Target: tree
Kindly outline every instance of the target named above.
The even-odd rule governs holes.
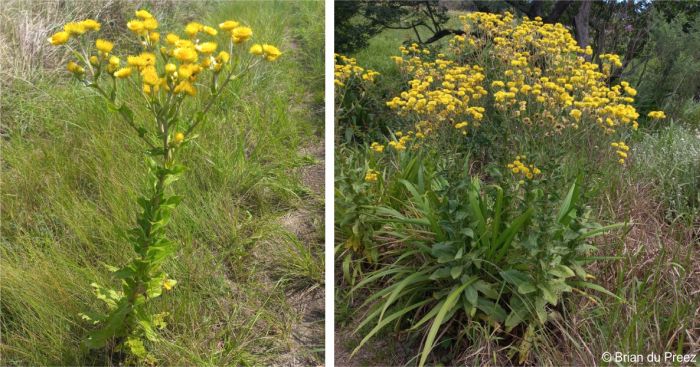
[[[418,42],[423,43],[432,42],[449,34],[463,34],[461,30],[446,29],[442,26],[449,20],[446,7],[437,0],[408,1],[388,0],[374,1],[368,0],[360,1],[335,1],[335,51],[340,52],[350,52],[367,46],[368,39],[385,29],[394,29],[413,30]],[[428,31],[431,35],[424,41],[419,30]]]

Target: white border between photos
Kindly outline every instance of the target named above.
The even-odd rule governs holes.
[[[325,0],[325,11],[325,122],[324,126],[325,148],[325,183],[324,187],[325,199],[325,248],[324,253],[325,257],[325,329],[324,358],[326,366],[334,366],[334,339],[335,335],[334,306],[335,295],[334,286],[334,152],[334,85],[333,81],[334,67],[334,0]]]

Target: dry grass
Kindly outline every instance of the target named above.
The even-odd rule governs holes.
[[[42,1],[6,0],[0,10],[0,83],[11,83],[18,79],[29,83],[39,77],[46,77],[52,71],[62,70],[68,56],[64,48],[52,47],[46,39],[68,22],[90,18],[100,21],[103,27],[101,35],[105,37],[116,35],[132,15],[131,10],[146,7],[159,19],[167,19],[176,21],[190,17],[206,2],[188,2],[186,7],[177,2],[163,0],[130,2],[122,0],[68,1],[50,0]]]

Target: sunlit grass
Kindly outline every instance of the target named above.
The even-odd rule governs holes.
[[[182,155],[190,169],[175,188],[186,197],[174,217],[172,238],[182,247],[164,268],[180,281],[176,290],[155,303],[153,312],[170,311],[164,342],[152,347],[153,354],[165,365],[230,365],[278,363],[288,358],[292,324],[297,319],[287,297],[289,286],[261,276],[274,262],[296,261],[297,252],[269,251],[262,257],[255,251],[264,241],[282,243],[288,237],[277,221],[287,211],[306,206],[308,191],[294,169],[310,162],[298,153],[301,147],[315,142],[322,129],[322,116],[305,107],[307,94],[318,94],[318,85],[305,81],[324,72],[315,58],[322,46],[322,4],[318,2],[297,3],[239,2],[210,5],[199,15],[214,24],[231,17],[255,28],[257,41],[278,44],[284,53],[272,69],[254,74],[234,84],[212,110],[212,114],[199,133],[203,138]],[[107,354],[87,350],[80,345],[89,327],[77,314],[100,306],[93,301],[89,283],[114,283],[103,264],[122,264],[129,256],[130,246],[124,240],[123,229],[132,225],[136,194],[143,183],[144,164],[136,153],[139,142],[94,96],[55,79],[51,71],[29,83],[17,79],[3,93],[2,193],[1,310],[3,364],[42,365],[64,365],[109,364]],[[316,284],[319,275],[302,273],[304,285]],[[320,256],[320,250],[300,255],[299,261],[308,261],[308,256]]]

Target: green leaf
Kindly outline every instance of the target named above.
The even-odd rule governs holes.
[[[130,353],[139,358],[143,359],[147,356],[147,352],[144,345],[142,339],[134,337],[129,337],[124,344],[129,348]]]
[[[455,266],[451,268],[450,273],[450,274],[453,279],[456,279],[462,274],[463,268],[460,264],[460,266]]]
[[[494,289],[493,285],[486,282],[482,280],[478,280],[480,281],[475,282],[473,286],[481,293],[487,297],[491,299],[496,299],[499,295],[498,290]]]
[[[112,311],[104,322],[101,329],[89,333],[86,342],[87,348],[95,349],[103,347],[110,338],[123,335],[125,325],[124,321],[131,308],[131,307],[126,300],[122,300],[114,311]]]
[[[447,267],[441,267],[436,270],[430,275],[430,279],[432,280],[436,280],[443,279],[451,277],[451,268]]]
[[[596,284],[582,281],[577,281],[573,282],[570,282],[571,285],[579,287],[583,287],[595,290],[602,293],[606,294],[616,299],[621,302],[625,302],[623,301],[625,300],[620,297],[601,286]]]
[[[550,290],[546,285],[538,285],[537,287],[542,293],[544,300],[553,305],[557,305],[558,299],[555,293]]]
[[[464,292],[465,298],[470,305],[475,306],[477,305],[478,297],[478,293],[476,288],[473,284],[465,288]]]
[[[537,289],[532,283],[528,282],[525,282],[518,285],[517,288],[518,293],[523,294],[523,295],[535,292]]]
[[[410,275],[400,282],[396,284],[394,289],[389,296],[384,305],[380,314],[379,319],[380,323],[386,311],[391,304],[396,300],[401,291],[405,288],[416,284],[428,279],[428,277],[423,272],[419,272]]]
[[[568,225],[570,221],[569,214],[574,208],[578,199],[579,191],[579,187],[577,183],[574,183],[570,188],[567,195],[560,208],[559,212],[557,216],[557,222],[562,223],[560,224]]]
[[[436,336],[440,326],[442,325],[443,319],[446,315],[456,304],[460,294],[466,287],[478,280],[478,277],[472,277],[468,282],[451,291],[445,300],[445,302],[438,312],[434,319],[430,329],[427,335],[421,355],[419,366],[420,367],[424,366],[429,354],[433,347]]]
[[[433,301],[429,299],[414,304],[410,306],[404,308],[394,313],[387,317],[376,325],[360,342],[356,348],[352,351],[351,356],[352,356],[373,336],[379,331],[392,322],[410,311],[422,306],[431,301]]]
[[[163,290],[163,283],[165,279],[165,274],[161,272],[161,273],[155,276],[151,277],[148,281],[146,285],[147,288],[146,291],[149,298],[157,298],[162,294]]]
[[[177,247],[174,242],[163,238],[160,238],[156,243],[151,245],[148,249],[146,253],[146,257],[151,265],[156,265],[162,263],[163,260],[175,252]]]
[[[369,276],[365,278],[361,281],[354,287],[350,290],[350,294],[351,293],[361,288],[370,283],[380,279],[384,277],[384,276],[401,273],[412,273],[412,271],[408,269],[404,268],[400,268],[390,268],[382,270],[377,271],[369,274]]]
[[[499,322],[503,322],[507,316],[507,314],[501,306],[496,303],[480,297],[477,303],[477,308],[481,310],[493,320]]]
[[[498,249],[497,259],[501,259],[506,253],[509,248],[512,241],[517,233],[521,231],[525,226],[534,213],[534,208],[530,207],[526,212],[522,214],[512,221],[511,225],[504,231],[498,239],[496,245]]]
[[[583,233],[580,237],[581,239],[585,239],[597,236],[605,233],[613,229],[619,228],[625,226],[625,223],[618,223],[606,226],[605,226]]]
[[[575,276],[575,274],[573,270],[565,265],[560,264],[548,270],[548,272],[551,274],[559,278],[566,278]]]
[[[545,306],[546,304],[544,299],[539,297],[535,299],[535,312],[541,324],[547,323],[546,322],[548,318],[548,317]]]
[[[114,275],[119,279],[125,279],[134,277],[135,271],[132,265],[127,265],[118,270],[114,272]]]
[[[512,311],[511,312],[508,316],[505,321],[506,332],[510,332],[513,328],[519,324],[524,321],[523,316],[520,312]]]
[[[516,286],[519,286],[524,283],[530,283],[531,277],[524,273],[518,270],[514,269],[508,269],[510,270],[501,271],[500,274],[503,279],[512,284]]]
[[[442,307],[443,303],[444,305],[445,300],[443,299],[417,322],[411,326],[410,330],[415,330],[433,318],[438,312]]]

